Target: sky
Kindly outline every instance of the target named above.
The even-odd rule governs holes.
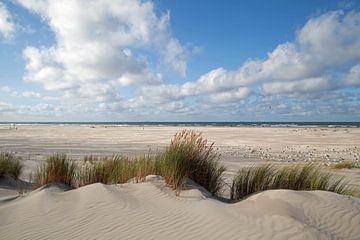
[[[254,0],[242,1],[230,0],[218,1],[190,0],[0,0],[0,122],[9,121],[177,121],[360,121],[360,1],[304,0],[299,1],[277,0],[266,1]]]

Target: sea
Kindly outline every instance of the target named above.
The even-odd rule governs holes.
[[[92,126],[97,125],[114,126],[112,127],[121,126],[138,126],[142,127],[149,126],[167,126],[190,127],[254,127],[275,127],[292,128],[296,127],[301,128],[301,127],[308,128],[317,128],[321,127],[326,128],[360,128],[360,122],[0,122],[0,125],[8,125],[12,124],[19,125],[79,125]]]

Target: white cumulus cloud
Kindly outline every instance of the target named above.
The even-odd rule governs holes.
[[[224,89],[225,88],[247,86],[260,82],[266,84],[263,88],[272,91],[273,87],[280,87],[284,90],[289,89],[305,91],[321,90],[323,86],[325,91],[329,88],[324,79],[320,80],[323,74],[328,70],[334,70],[352,62],[360,60],[360,12],[353,12],[345,13],[341,11],[333,11],[310,19],[298,32],[294,42],[287,42],[279,45],[272,51],[268,55],[266,59],[262,60],[247,60],[238,70],[232,71],[221,68],[215,69],[205,74],[192,84],[196,88]],[[310,84],[311,79],[316,79],[316,86],[312,87],[293,87],[302,81]],[[272,85],[268,82],[276,82]],[[277,82],[283,81],[282,85]],[[294,81],[298,83],[292,83]]]
[[[41,96],[41,94],[33,91],[24,91],[23,93],[22,91],[22,96],[27,97],[40,98]]]
[[[169,24],[170,19],[169,12],[161,15],[156,14],[152,1],[131,1],[121,0],[117,1],[103,0],[87,1],[83,0],[77,1],[62,0],[56,1],[45,0],[41,1],[28,1],[18,0],[21,5],[41,16],[44,22],[48,24],[55,35],[56,43],[50,47],[39,47],[29,46],[23,52],[26,63],[26,71],[25,80],[42,84],[48,90],[55,90],[66,91],[70,89],[79,89],[84,85],[95,86],[94,83],[106,84],[110,87],[145,84],[158,84],[162,77],[160,73],[151,70],[143,52],[155,50],[161,60],[181,75],[185,77],[187,68],[186,51],[176,38],[172,37]],[[141,54],[135,54],[138,50]]]
[[[62,109],[57,109],[52,105],[40,105],[36,108],[55,115],[64,110],[66,114],[73,112],[108,114],[117,113],[122,116],[141,116],[168,113],[175,116],[203,114],[207,116],[223,117],[218,113],[235,114],[251,113],[255,115],[264,110],[268,113],[271,101],[275,113],[290,114],[296,110],[298,115],[306,115],[323,109],[312,109],[307,106],[299,105],[299,101],[308,97],[315,99],[341,88],[360,86],[359,78],[360,72],[360,12],[331,11],[309,19],[302,27],[297,30],[293,41],[280,43],[262,59],[248,59],[236,69],[230,70],[220,65],[195,79],[181,83],[174,83],[167,74],[167,67],[186,78],[188,51],[171,33],[169,12],[159,13],[151,0],[122,0],[114,1],[108,0],[80,1],[62,0],[16,0],[25,8],[39,15],[54,34],[55,42],[50,46],[28,46],[23,50],[26,66],[24,79],[29,82],[41,84],[46,90],[60,91]],[[36,93],[23,92],[21,96],[38,97]],[[319,99],[318,106],[325,105],[328,100]],[[9,94],[10,89],[1,89]],[[24,112],[28,112],[28,107],[23,107]],[[287,100],[286,105],[280,100]],[[351,102],[351,107],[357,106]]]
[[[244,88],[240,88],[230,91],[229,91],[218,93],[208,95],[205,99],[206,102],[215,103],[215,104],[220,103],[225,103],[238,101],[246,99],[250,94],[251,92],[249,88],[248,88],[242,87]]]
[[[132,98],[132,103],[141,104],[143,98],[156,103],[163,103],[182,100],[188,97],[201,97],[204,103],[211,104],[237,102],[247,99],[252,93],[260,95],[265,94],[290,94],[297,96],[334,90],[344,87],[341,81],[328,74],[328,71],[333,71],[360,60],[360,13],[354,12],[332,11],[309,19],[304,26],[297,31],[294,42],[286,42],[278,45],[275,49],[268,53],[267,58],[256,60],[248,60],[236,70],[231,71],[221,67],[212,70],[195,80],[180,84],[163,84],[140,90],[141,98]],[[358,68],[354,67],[350,72],[346,81],[348,85],[357,85],[358,77]]]
[[[263,92],[267,94],[278,94],[287,93],[285,94],[294,93],[309,93],[314,92],[323,91],[329,88],[330,88],[330,86],[329,79],[324,77],[319,77],[317,78],[310,78],[296,81],[286,82],[279,82],[265,83],[262,88]]]
[[[358,65],[353,66],[347,74],[345,78],[345,85],[348,86],[360,86],[360,64],[356,64]]]
[[[6,40],[10,40],[13,36],[15,32],[16,28],[16,26],[11,15],[6,6],[6,5],[1,2],[0,3],[0,37],[4,38]]]

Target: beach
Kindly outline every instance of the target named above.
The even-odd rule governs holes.
[[[280,190],[267,191],[253,196],[243,201],[233,204],[228,204],[207,197],[199,190],[195,189],[183,191],[179,196],[175,196],[172,190],[164,186],[163,182],[151,176],[147,182],[135,184],[113,185],[93,184],[78,189],[67,191],[54,187],[38,190],[25,197],[4,204],[0,202],[0,238],[5,239],[158,239],[336,239],[358,239],[360,218],[360,200],[327,192],[318,191],[312,192],[300,192]]]
[[[154,0],[110,1],[0,0],[0,240],[114,240],[269,240],[360,240],[360,1],[349,0],[319,1],[159,1]]]
[[[0,239],[45,239],[50,236],[55,239],[191,239],[357,239],[360,234],[360,199],[322,191],[271,190],[256,194],[236,203],[230,203],[214,198],[204,189],[196,184],[189,186],[178,195],[168,187],[160,176],[148,176],[145,182],[108,185],[97,183],[71,190],[61,185],[54,185],[18,195],[15,190],[2,183],[0,203]],[[241,167],[254,164],[269,163],[280,165],[295,163],[315,162],[327,167],[330,171],[347,178],[355,186],[360,186],[360,169],[346,169],[334,170],[330,166],[342,161],[360,161],[360,128],[260,127],[235,127],[187,126],[185,128],[201,132],[210,143],[214,142],[215,149],[220,153],[220,160],[228,168],[224,176],[230,180]],[[0,128],[0,151],[9,151],[21,156],[24,170],[20,178],[29,181],[29,174],[52,153],[65,153],[73,159],[80,162],[84,155],[105,156],[120,154],[128,156],[139,156],[160,151],[169,145],[174,134],[182,130],[184,126],[118,126],[97,124],[71,125],[42,124],[38,125],[18,125],[16,130],[2,124]]]
[[[239,167],[255,163],[268,162],[280,163],[295,162],[318,162],[328,165],[342,161],[360,161],[360,128],[313,128],[303,127],[299,128],[283,127],[222,127],[142,126],[87,125],[70,125],[47,124],[43,125],[18,125],[17,130],[11,129],[6,125],[0,126],[0,151],[11,151],[22,157],[27,168],[22,177],[27,178],[26,174],[47,157],[54,153],[65,153],[76,160],[86,155],[105,156],[110,156],[114,154],[120,154],[128,156],[137,156],[149,153],[155,153],[165,148],[176,133],[184,129],[194,130],[202,133],[207,140],[214,145],[220,154],[221,161],[225,163],[229,172],[236,172]]]

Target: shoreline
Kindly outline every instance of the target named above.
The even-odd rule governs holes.
[[[166,122],[0,122],[0,127],[7,127],[12,125],[25,126],[83,126],[87,127],[91,126],[108,127],[172,127],[223,127],[228,128],[245,127],[254,128],[252,127],[271,128],[360,128],[360,122],[292,122],[230,122],[175,122],[171,122],[164,121]]]

